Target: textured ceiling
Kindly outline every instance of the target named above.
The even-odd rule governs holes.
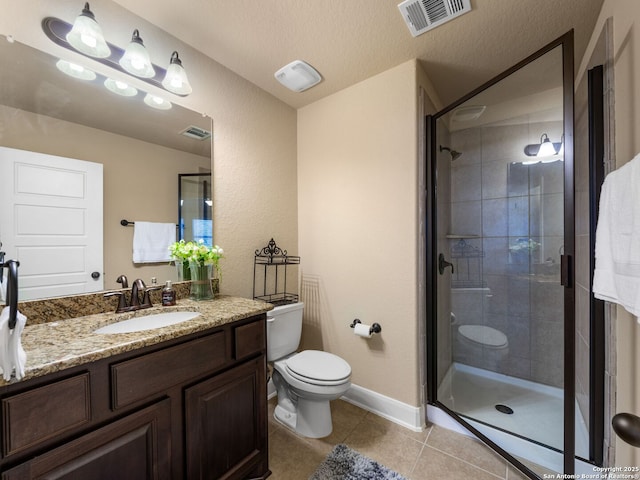
[[[165,30],[295,108],[301,107],[411,59],[419,58],[444,107],[573,28],[575,32],[576,64],[580,61],[590,37],[603,0],[471,0],[472,11],[415,38],[410,33],[397,7],[398,0],[273,0],[266,2],[255,0],[191,0],[187,2],[148,0],[116,0],[119,4]],[[274,79],[273,73],[296,58],[306,60],[322,74],[323,82],[301,94],[288,91]]]

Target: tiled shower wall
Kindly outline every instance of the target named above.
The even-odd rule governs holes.
[[[452,292],[452,308],[457,324],[481,324],[495,328],[507,336],[509,344],[507,355],[495,366],[488,354],[470,357],[460,350],[455,360],[481,368],[489,368],[503,374],[554,386],[561,387],[563,382],[563,288],[559,283],[560,257],[563,246],[563,183],[561,162],[513,167],[509,165],[532,159],[524,155],[524,145],[540,142],[541,134],[547,133],[553,142],[561,142],[562,121],[532,122],[525,117],[516,119],[509,125],[488,126],[451,132],[451,147],[464,154],[451,165],[451,220],[450,237],[463,236],[467,248],[476,250],[480,256],[480,267],[477,273],[464,259],[457,259],[460,273],[467,273],[466,286],[476,287]],[[450,238],[449,251],[460,245],[460,238]]]

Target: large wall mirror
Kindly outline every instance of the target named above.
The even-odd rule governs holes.
[[[0,70],[0,146],[98,163],[103,166],[103,225],[104,252],[101,274],[105,289],[120,288],[115,279],[122,274],[149,282],[152,277],[157,277],[159,282],[176,277],[175,268],[166,263],[137,265],[132,262],[133,227],[121,226],[121,220],[178,223],[178,174],[211,174],[211,136],[200,134],[213,131],[212,120],[207,117],[174,104],[167,110],[152,109],[143,102],[144,92],[132,97],[116,95],[105,88],[103,76],[91,81],[77,80],[61,72],[56,66],[57,59],[48,54],[17,42],[0,42],[0,59],[3,66]],[[38,266],[22,264],[20,270],[22,283],[27,284],[27,275],[39,275]],[[7,251],[7,258],[15,258],[15,252]],[[38,298],[37,292],[31,292],[28,298]]]

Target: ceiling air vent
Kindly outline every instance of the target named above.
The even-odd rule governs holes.
[[[191,125],[184,130],[179,133],[187,137],[199,140],[205,140],[211,137],[211,132],[196,126]]]
[[[470,0],[407,0],[397,5],[413,36],[415,37],[471,10]]]

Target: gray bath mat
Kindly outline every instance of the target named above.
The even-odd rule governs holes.
[[[362,455],[343,444],[335,445],[333,450],[321,464],[309,480],[407,480],[403,476],[381,465],[375,461]]]

